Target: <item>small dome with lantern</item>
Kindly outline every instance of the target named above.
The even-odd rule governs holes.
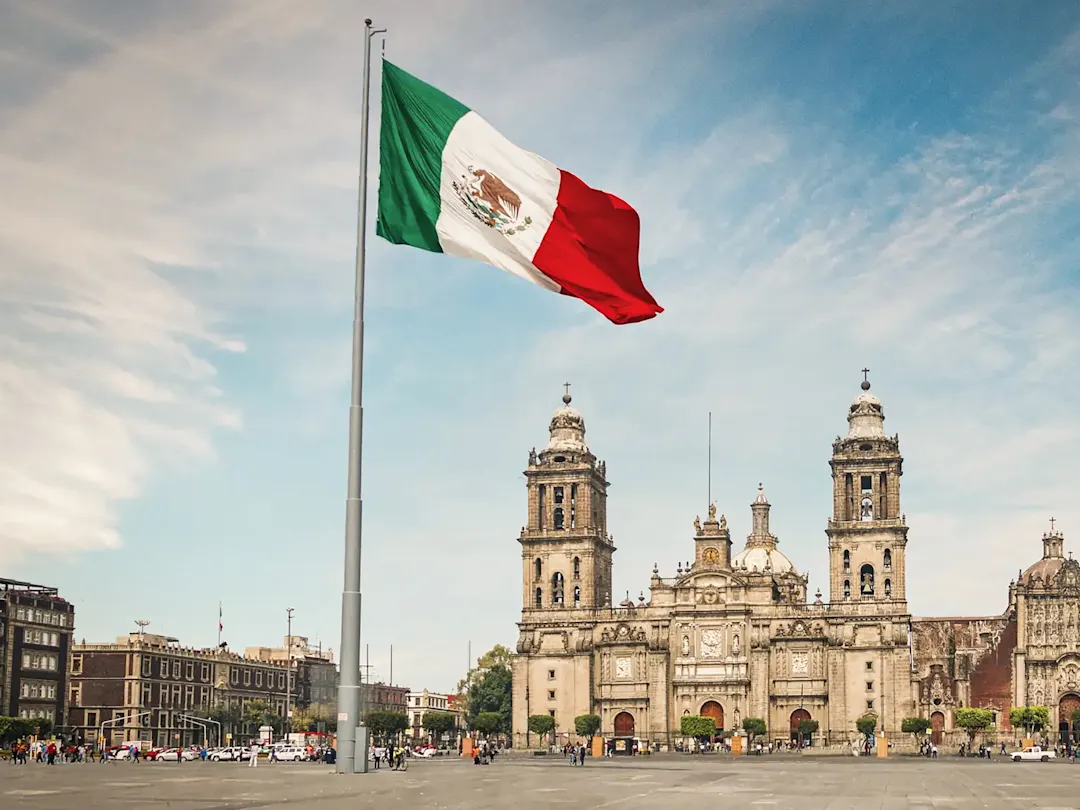
[[[550,438],[546,450],[556,452],[589,453],[588,447],[585,442],[585,425],[584,420],[580,412],[571,406],[572,399],[569,393],[569,384],[562,398],[563,406],[555,410],[549,425]]]

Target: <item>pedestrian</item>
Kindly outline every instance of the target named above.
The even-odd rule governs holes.
[[[581,744],[578,749],[578,753],[579,767],[583,767],[585,759],[586,753],[586,749],[584,744]]]
[[[257,767],[257,765],[260,747],[253,739],[250,745],[250,756],[249,767]]]

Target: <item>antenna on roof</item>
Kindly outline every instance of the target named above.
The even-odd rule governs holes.
[[[139,629],[139,636],[141,642],[143,640],[145,628],[151,623],[149,620],[135,620],[136,625],[138,625]]]

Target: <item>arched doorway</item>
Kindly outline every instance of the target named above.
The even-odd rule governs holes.
[[[713,719],[717,732],[722,731],[724,727],[724,711],[721,705],[715,701],[709,701],[702,705],[700,715],[703,717],[708,717]]]
[[[635,733],[635,720],[632,714],[624,711],[616,715],[614,719],[614,737],[634,737]]]
[[[1080,696],[1071,693],[1063,696],[1059,703],[1058,711],[1059,731],[1060,742],[1067,743],[1080,737],[1080,723],[1073,723],[1073,714],[1080,709]]]
[[[792,712],[790,716],[790,737],[791,741],[801,744],[798,728],[800,723],[811,720],[811,716],[809,712],[803,708],[799,708]]]
[[[941,745],[942,741],[945,722],[945,718],[943,713],[939,711],[935,711],[930,717],[931,725],[931,741],[933,745]]]

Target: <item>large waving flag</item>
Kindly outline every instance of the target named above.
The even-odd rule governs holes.
[[[380,175],[377,234],[391,242],[478,260],[512,273],[547,289],[581,299],[617,325],[646,320],[663,311],[643,285],[638,262],[640,223],[636,210],[619,198],[588,186],[577,177],[537,155],[515,146],[472,110],[385,60],[383,64]]]

